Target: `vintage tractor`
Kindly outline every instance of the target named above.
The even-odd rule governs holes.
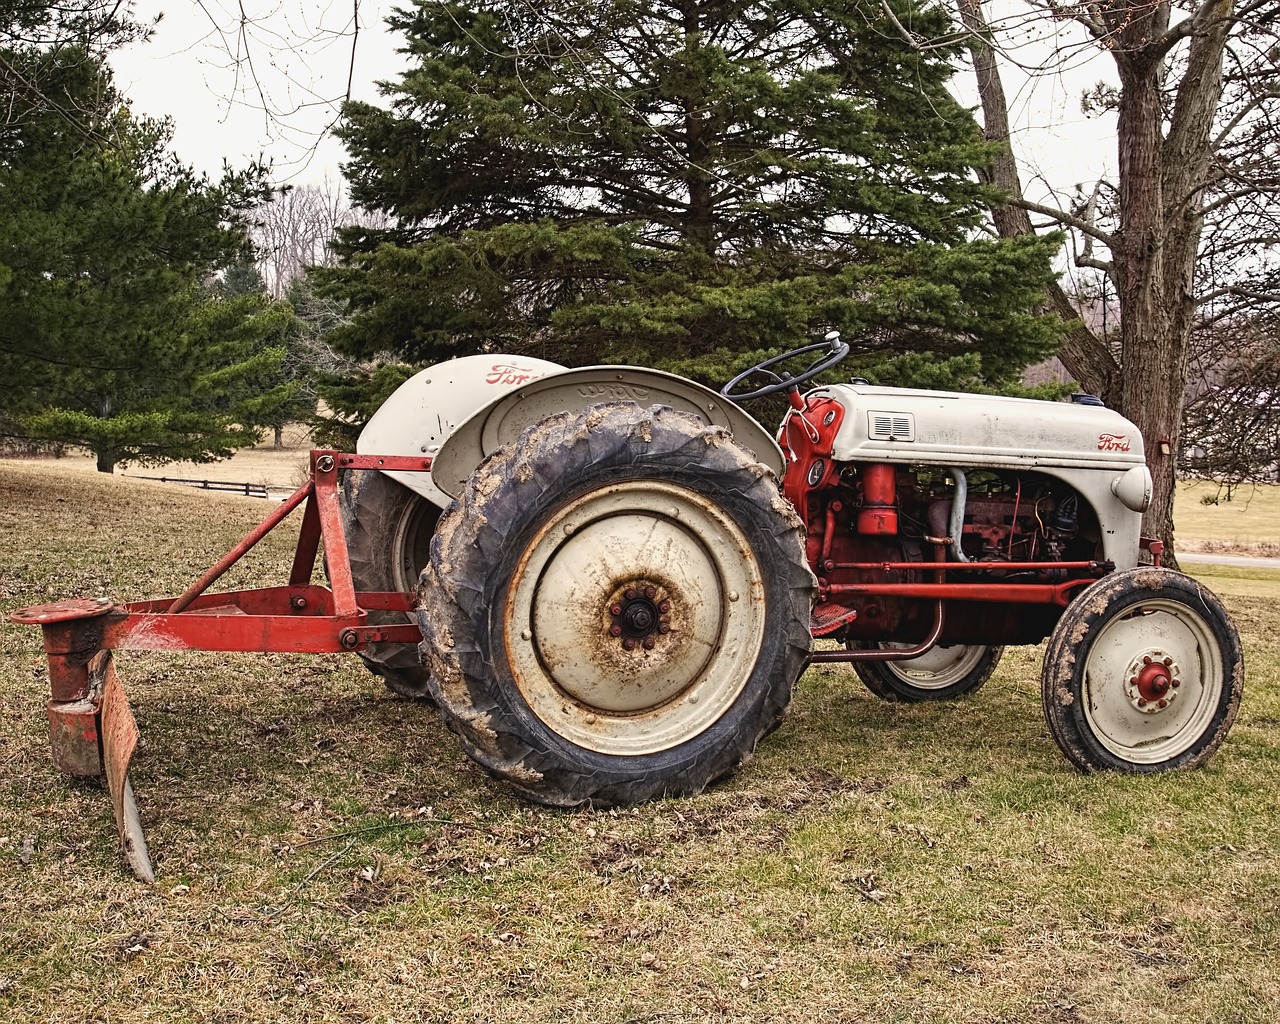
[[[23,610],[14,618],[44,627],[53,693],[49,712],[55,755],[65,770],[108,774],[127,851],[141,843],[125,779],[135,726],[106,652],[119,647],[357,651],[394,692],[431,700],[470,757],[531,799],[548,804],[610,806],[696,792],[742,764],[785,714],[796,680],[811,662],[848,661],[873,693],[893,701],[954,699],[983,685],[1007,645],[1048,641],[1042,679],[1043,708],[1053,737],[1077,768],[1148,772],[1202,765],[1225,739],[1242,697],[1240,639],[1218,599],[1195,580],[1159,566],[1161,545],[1139,536],[1152,485],[1137,428],[1093,399],[1058,403],[871,386],[860,379],[801,392],[799,385],[833,368],[849,351],[835,335],[761,363],[717,392],[669,373],[617,365],[572,369],[526,357],[472,356],[432,366],[406,382],[371,419],[352,454],[312,452],[313,479],[180,598],[120,606],[101,598]],[[206,588],[292,508],[309,499],[289,586],[217,595]],[[782,394],[789,405],[775,440],[737,403]],[[331,590],[311,583],[312,568],[322,535]]]

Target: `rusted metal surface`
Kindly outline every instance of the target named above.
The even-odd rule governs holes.
[[[137,724],[122,685],[119,680],[109,651],[102,651],[95,660],[90,672],[102,680],[101,727],[103,762],[124,859],[139,881],[153,882],[155,877],[128,773],[139,739]]]
[[[56,768],[65,775],[81,778],[97,777],[103,773],[100,750],[97,702],[87,697],[79,700],[68,702],[50,700],[47,705],[51,753]]]
[[[820,651],[814,651],[810,662],[821,663],[861,661],[903,661],[915,659],[931,650],[937,643],[942,633],[944,622],[944,602],[940,600],[935,603],[933,624],[927,636],[914,646],[906,648],[875,648]]]

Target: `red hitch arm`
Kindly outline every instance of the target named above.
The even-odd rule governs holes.
[[[41,627],[51,689],[48,711],[52,757],[59,770],[71,776],[106,776],[126,862],[141,881],[155,880],[127,773],[139,735],[132,711],[111,659],[112,650],[197,650],[254,652],[357,652],[371,642],[416,643],[422,638],[415,623],[369,626],[368,609],[411,611],[412,599],[408,593],[356,593],[337,495],[338,469],[428,471],[433,461],[428,457],[351,455],[328,450],[310,452],[310,478],[178,597],[119,604],[108,598],[66,601],[21,609],[11,614],[11,621]],[[306,503],[288,585],[211,594],[206,591],[296,508]],[[322,541],[332,589],[310,583]]]

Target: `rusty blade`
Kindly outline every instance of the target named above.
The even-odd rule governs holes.
[[[104,766],[120,838],[123,857],[137,879],[151,884],[155,877],[128,772],[139,738],[138,728],[123,687],[119,680],[109,651],[100,651],[90,664],[91,676],[102,679],[101,730]]]

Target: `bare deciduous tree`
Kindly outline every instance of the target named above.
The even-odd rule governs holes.
[[[1075,264],[1103,273],[1115,289],[1120,317],[1118,345],[1082,326],[1073,331],[1059,355],[1071,374],[1138,424],[1144,435],[1156,490],[1144,531],[1172,545],[1175,467],[1193,336],[1199,327],[1280,303],[1274,267],[1280,224],[1277,196],[1280,26],[1280,0],[1178,0],[1111,0],[1101,3],[1062,3],[1057,0],[1028,0],[1031,12],[1060,24],[1077,26],[1112,62],[1120,85],[1092,90],[1086,106],[1115,113],[1118,166],[1115,181],[1101,180],[1075,204],[1057,207],[1027,200],[1010,147],[1007,105],[995,55],[1001,36],[989,26],[980,0],[958,0],[959,12],[968,31],[988,138],[1006,145],[988,172],[1013,200],[995,213],[997,230],[1008,236],[1033,231],[1032,214],[1076,234]],[[1069,316],[1071,300],[1060,292],[1053,305]]]

